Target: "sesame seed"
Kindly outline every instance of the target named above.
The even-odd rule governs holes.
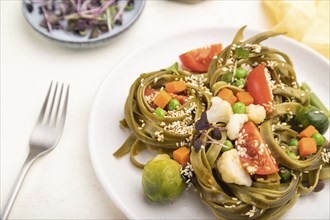
[[[253,174],[257,171],[257,168],[253,166],[249,166],[246,168],[248,172],[252,175]]]
[[[156,138],[158,142],[164,142],[164,138],[165,140],[163,133],[162,135],[163,131],[157,131],[155,132],[154,133]]]
[[[236,206],[237,205],[233,205],[227,206],[229,205],[224,205],[225,208],[235,208]]]
[[[323,152],[321,152],[321,157],[323,162],[328,163],[330,163],[330,151],[327,152],[326,147],[325,149],[324,147]]]
[[[251,207],[253,208],[246,213],[244,214],[247,215],[249,217],[253,217],[255,215],[256,211],[256,207],[254,206]]]
[[[268,63],[266,63],[267,67],[268,67],[272,69],[278,65],[278,62],[276,61],[270,60],[265,61]]]
[[[291,175],[292,175],[294,179],[297,179],[296,175],[292,173]]]

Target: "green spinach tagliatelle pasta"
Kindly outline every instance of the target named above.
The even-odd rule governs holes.
[[[213,148],[207,150],[203,149],[197,152],[192,151],[191,159],[197,178],[197,187],[201,194],[201,198],[218,218],[223,219],[277,219],[293,206],[300,195],[306,195],[312,192],[317,186],[318,182],[322,179],[329,179],[330,175],[329,162],[327,157],[329,150],[329,144],[326,140],[323,145],[318,147],[318,151],[313,155],[303,160],[292,158],[287,154],[290,149],[289,141],[297,137],[298,132],[292,129],[291,123],[293,118],[297,111],[305,105],[309,105],[310,101],[306,92],[300,89],[296,77],[290,58],[282,52],[262,45],[260,43],[270,37],[278,35],[278,33],[272,32],[262,33],[243,41],[243,32],[245,27],[242,27],[237,33],[232,43],[223,50],[219,55],[217,59],[214,59],[209,69],[208,75],[210,80],[210,87],[213,93],[217,94],[220,89],[226,87],[234,91],[242,90],[221,80],[221,76],[244,63],[251,66],[255,66],[259,64],[263,64],[268,68],[273,82],[272,89],[275,105],[275,110],[271,115],[267,116],[267,120],[260,125],[260,132],[278,163],[292,170],[292,178],[290,182],[286,183],[281,183],[278,178],[271,176],[264,178],[257,178],[253,183],[252,187],[240,186],[233,184],[227,184],[220,180],[221,178],[214,168],[214,161],[210,162],[206,156]],[[250,53],[246,59],[235,59],[233,53],[239,47],[247,49]]]
[[[245,27],[241,27],[236,34],[231,44],[224,48],[220,54],[213,59],[206,74],[197,74],[184,70],[180,70],[176,64],[168,68],[153,72],[141,74],[131,86],[125,105],[125,118],[120,122],[122,126],[131,130],[131,134],[119,149],[114,154],[117,158],[129,153],[132,162],[136,167],[143,168],[144,164],[137,161],[135,157],[138,153],[146,149],[171,155],[174,150],[182,146],[190,147],[190,162],[195,173],[193,184],[203,201],[218,219],[278,219],[295,204],[298,198],[320,190],[324,179],[330,179],[329,152],[329,144],[327,140],[317,146],[317,151],[311,155],[302,157],[298,155],[298,149],[290,144],[291,140],[298,138],[299,133],[303,128],[303,124],[294,119],[305,107],[319,102],[316,96],[299,85],[293,65],[290,59],[285,53],[261,44],[264,40],[281,34],[273,32],[264,32],[244,40],[243,35]],[[282,168],[290,171],[290,179],[283,181],[278,173],[252,176],[252,186],[239,185],[225,182],[220,174],[216,164],[223,153],[222,149],[227,138],[226,123],[221,122],[213,123],[206,129],[202,135],[196,129],[196,123],[212,105],[211,98],[217,95],[224,88],[231,90],[234,94],[245,91],[245,87],[234,83],[236,69],[240,67],[253,68],[259,65],[264,65],[269,71],[268,85],[271,89],[273,98],[272,111],[258,127],[261,135],[282,173]],[[155,115],[155,107],[151,101],[164,88],[165,84],[173,81],[184,81],[187,87],[182,93],[186,100],[177,109],[167,112],[165,116]],[[327,109],[313,112],[327,118],[323,122],[327,129],[329,125]],[[220,131],[219,138],[212,138],[215,131]],[[229,80],[224,80],[227,73],[231,73]],[[202,144],[195,144],[197,138]]]
[[[194,133],[194,124],[200,117],[202,113],[210,104],[211,93],[205,85],[207,82],[207,78],[205,74],[195,75],[187,71],[178,70],[176,63],[169,68],[154,72],[142,74],[135,81],[131,87],[125,105],[125,119],[121,121],[122,127],[129,127],[133,131],[131,135],[121,147],[114,155],[118,157],[130,152],[132,163],[138,167],[143,168],[144,164],[139,163],[135,158],[136,154],[146,148],[160,153],[163,152],[170,153],[180,146],[190,146]],[[187,100],[184,104],[174,111],[169,111],[169,114],[164,117],[156,115],[153,108],[147,100],[158,94],[145,95],[148,88],[163,90],[165,83],[175,80],[181,80],[187,83],[186,95]]]

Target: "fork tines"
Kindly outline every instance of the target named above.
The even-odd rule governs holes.
[[[66,86],[62,83],[57,83],[59,82],[53,83],[53,81],[52,81],[49,88],[41,111],[38,120],[39,123],[43,123],[44,125],[53,126],[60,126],[60,127],[64,126],[64,123],[66,115],[67,107],[69,92],[69,85],[66,85]]]

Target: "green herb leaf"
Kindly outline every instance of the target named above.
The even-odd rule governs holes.
[[[175,63],[169,67],[164,70],[167,70],[173,72],[177,74],[179,74],[178,69],[179,65],[178,67],[178,62]]]

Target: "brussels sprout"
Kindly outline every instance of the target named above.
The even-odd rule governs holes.
[[[296,126],[302,125],[301,126],[303,127],[297,128],[298,132],[309,125],[313,125],[319,132],[319,133],[324,134],[327,130],[329,126],[329,120],[327,116],[321,111],[317,108],[313,106],[309,105],[310,106],[305,106],[298,110],[298,111],[295,117],[295,122]]]
[[[166,154],[159,154],[153,159],[148,162],[145,166],[143,170],[142,177],[142,184],[144,192],[147,198],[154,202],[162,204],[172,202],[181,195],[186,185],[182,181],[180,172],[181,168],[180,164],[173,160]]]

